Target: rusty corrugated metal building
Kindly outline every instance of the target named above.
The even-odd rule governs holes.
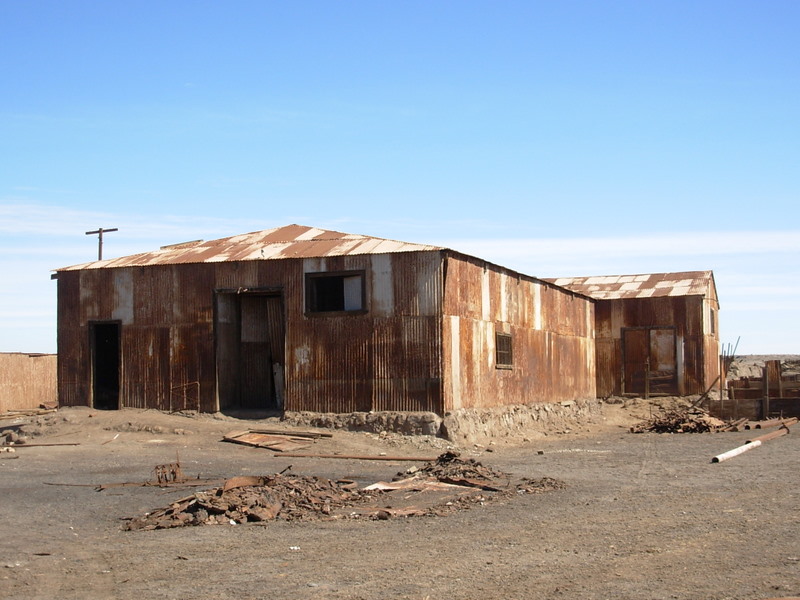
[[[720,341],[718,323],[719,302],[712,271],[696,271],[656,274],[555,278],[548,281],[596,299],[595,320],[597,391],[599,397],[627,394],[640,395],[647,394],[689,395],[703,393],[716,383],[719,373]]]
[[[196,409],[207,412],[241,409],[335,412],[372,411],[432,411],[440,414],[457,409],[595,398],[594,300],[582,294],[442,247],[406,243],[293,225],[212,241],[180,244],[147,253],[58,269],[54,276],[58,281],[58,386],[61,405],[89,405],[98,408],[138,407],[167,410]]]

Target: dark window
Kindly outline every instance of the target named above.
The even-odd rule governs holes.
[[[512,368],[513,363],[512,342],[512,335],[497,332],[496,335],[496,367],[501,368],[508,369]]]
[[[306,311],[310,313],[339,312],[356,312],[365,310],[364,283],[364,272],[356,272],[332,273],[306,273]]]
[[[712,307],[710,310],[710,333],[712,334],[716,334],[716,313],[715,311]]]

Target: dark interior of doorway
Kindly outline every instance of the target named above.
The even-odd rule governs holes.
[[[284,331],[282,301],[280,294],[259,292],[217,293],[216,328],[216,344],[219,411],[241,417],[259,418],[280,413],[282,409],[284,350]]]
[[[101,410],[114,410],[119,409],[120,383],[120,325],[116,323],[96,323],[92,325],[93,395],[93,408]]]

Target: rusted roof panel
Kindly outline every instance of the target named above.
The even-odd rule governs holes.
[[[57,271],[175,264],[202,263],[293,258],[317,258],[335,256],[427,251],[444,249],[437,246],[417,244],[333,231],[298,225],[290,225],[282,227],[203,242],[196,242],[167,246],[155,251],[61,268]]]
[[[552,278],[546,280],[554,284],[591,297],[598,300],[628,299],[671,296],[675,297],[686,296],[704,296],[710,293],[713,286],[713,271],[693,271],[685,272],[627,275]]]

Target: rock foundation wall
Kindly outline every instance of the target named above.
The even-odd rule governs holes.
[[[340,414],[300,412],[286,413],[283,420],[293,425],[378,433],[385,431],[409,435],[424,435],[439,436],[461,445],[490,442],[505,439],[519,439],[540,437],[553,433],[568,431],[582,425],[595,422],[602,417],[601,401],[597,399],[549,404],[520,405],[491,409],[463,409],[446,414],[444,418],[430,412],[381,412]]]

